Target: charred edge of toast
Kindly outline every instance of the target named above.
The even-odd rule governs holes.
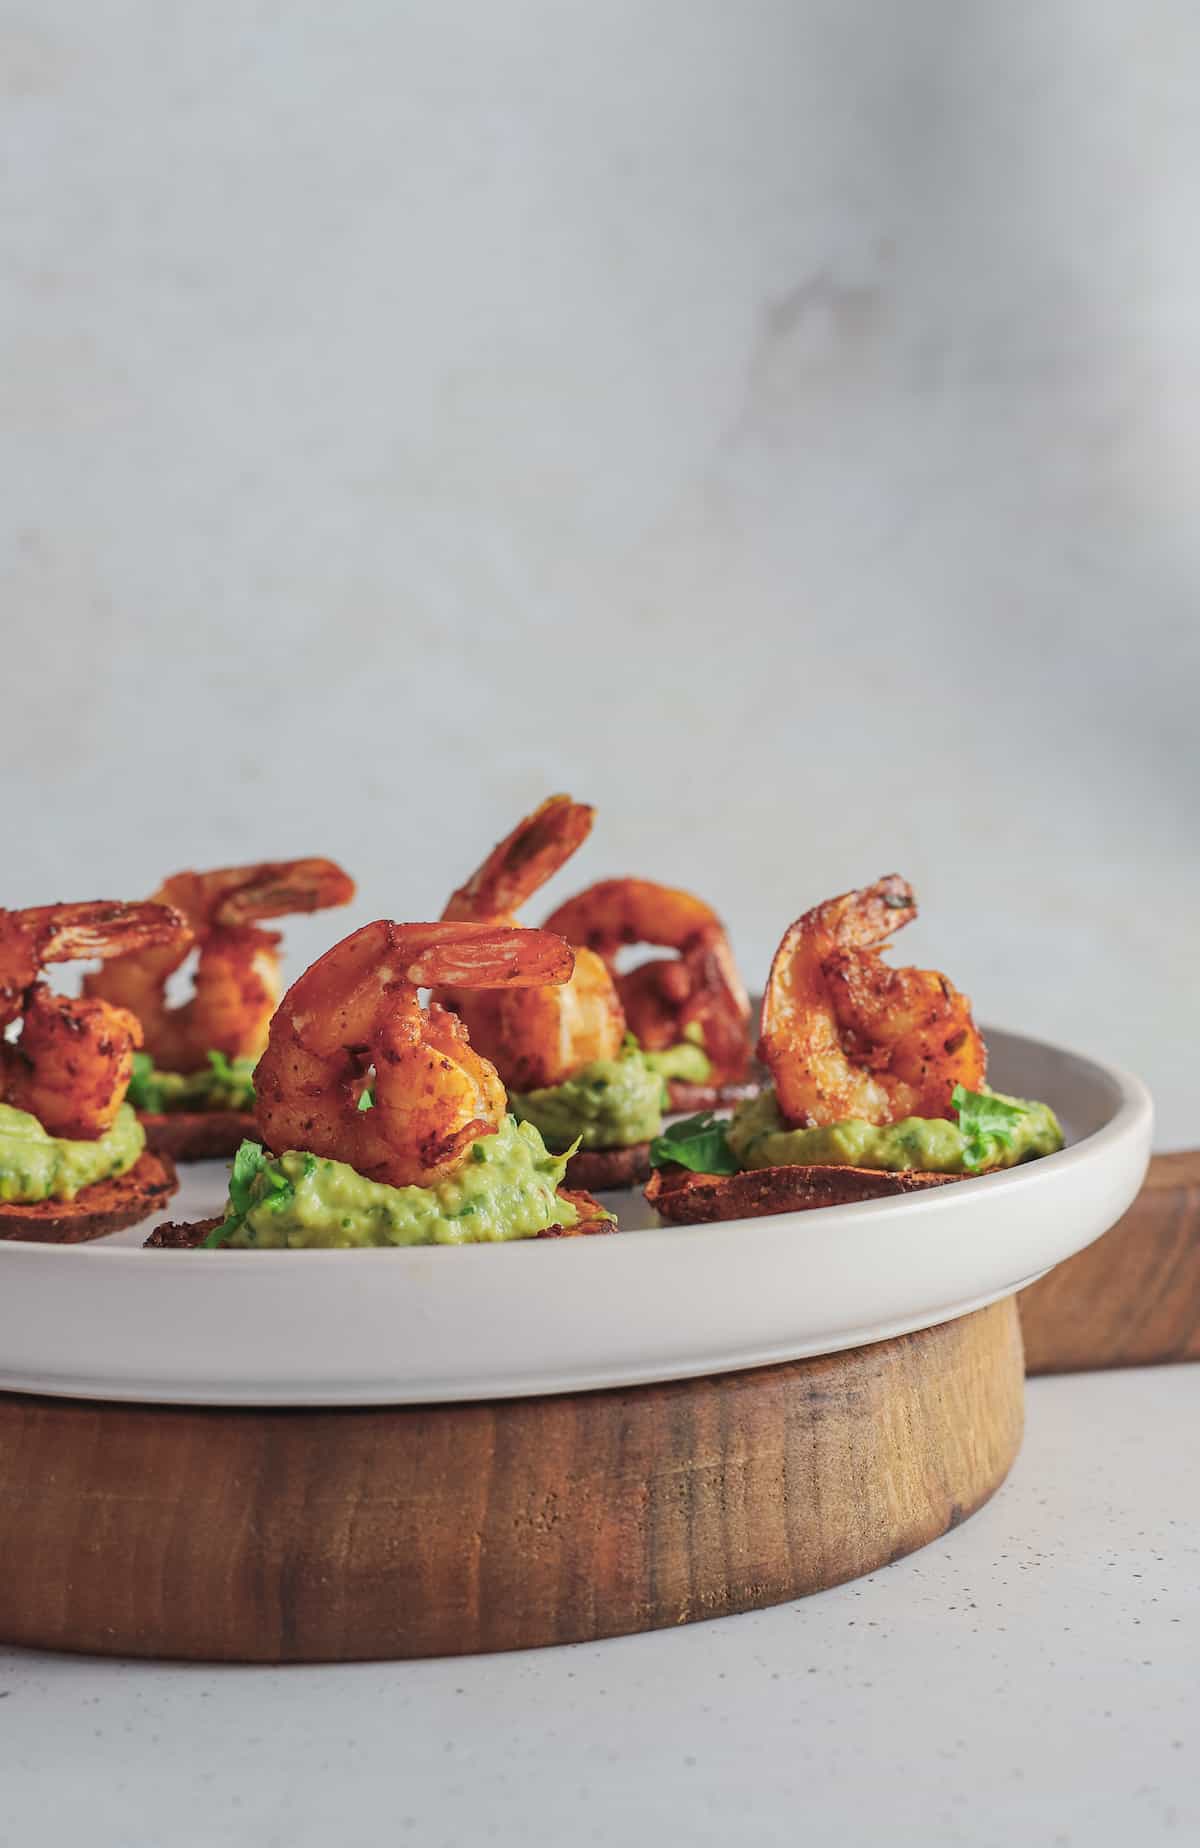
[[[590,1194],[582,1190],[561,1188],[558,1196],[573,1204],[579,1214],[578,1223],[569,1227],[560,1224],[549,1227],[537,1234],[537,1238],[552,1238],[607,1234],[618,1229]],[[166,1223],[157,1227],[145,1241],[146,1249],[195,1249],[201,1246],[208,1234],[222,1223],[219,1215],[202,1221],[189,1223]]]
[[[148,1148],[179,1162],[185,1162],[234,1157],[243,1139],[262,1140],[254,1114],[248,1112],[215,1111],[138,1114],[146,1134]]]
[[[537,1235],[538,1238],[549,1238],[600,1235],[613,1233],[619,1230],[616,1222],[605,1214],[590,1192],[580,1188],[559,1187],[558,1196],[574,1205],[579,1215],[578,1223],[569,1227],[558,1225],[547,1228]]]
[[[646,1199],[666,1222],[674,1224],[697,1224],[807,1210],[917,1192],[970,1177],[924,1171],[895,1172],[836,1165],[794,1165],[747,1170],[728,1177],[700,1174],[678,1168],[656,1170],[645,1190]]]
[[[600,1191],[628,1188],[647,1180],[651,1172],[649,1141],[627,1147],[610,1149],[582,1149],[571,1157],[567,1165],[566,1175],[569,1187]]]
[[[171,1156],[147,1149],[128,1173],[96,1182],[82,1189],[73,1201],[49,1200],[30,1204],[0,1203],[0,1239],[69,1244],[85,1242],[133,1226],[158,1211],[178,1189],[178,1178]]]
[[[144,1242],[144,1249],[195,1249],[202,1245],[205,1238],[211,1231],[223,1223],[221,1216],[216,1216],[197,1222],[167,1222],[156,1227]]]

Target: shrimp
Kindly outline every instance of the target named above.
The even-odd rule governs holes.
[[[444,983],[470,988],[513,989],[565,983],[573,972],[571,947],[550,933],[504,926],[454,922],[403,924],[383,920],[364,926],[327,951],[290,989],[270,1024],[269,1043],[255,1073],[257,1119],[264,1139],[277,1153],[292,1147],[345,1162],[367,1177],[395,1186],[433,1186],[460,1166],[472,1142],[497,1130],[506,1109],[506,1092],[494,1065],[472,1046],[464,1022],[435,1002],[422,1010],[417,989]],[[373,1083],[373,1109],[359,1107],[367,1082]]]
[[[480,867],[452,896],[442,913],[446,920],[516,923],[516,911],[560,869],[591,833],[595,810],[562,794],[549,797],[492,850]]]
[[[774,958],[763,1002],[759,1055],[771,1070],[781,1113],[793,1125],[824,1125],[850,1117],[884,1125],[909,1115],[952,1117],[951,1095],[956,1083],[977,1091],[986,1076],[986,1050],[967,1000],[938,972],[886,966],[879,956],[893,932],[917,916],[912,887],[895,874],[814,907],[789,927]]]
[[[473,1044],[495,1062],[506,1085],[517,1091],[559,1085],[589,1062],[616,1058],[624,1041],[626,1022],[615,982],[603,961],[587,948],[576,951],[574,973],[568,983],[506,994],[439,991],[438,999],[465,1020]],[[444,919],[514,924],[517,908],[543,886],[588,837],[595,810],[562,794],[548,798],[492,850],[478,870],[452,895],[443,913]]]
[[[734,1083],[744,1075],[749,1055],[747,1028],[751,1009],[723,925],[709,906],[689,893],[645,880],[628,878],[599,882],[560,906],[547,921],[546,927],[599,954],[614,976],[629,1028],[648,1051],[661,1050],[685,1039],[689,1028],[699,1028],[717,1083]],[[624,974],[615,972],[618,951],[637,942],[675,949],[677,957],[651,960]]]
[[[111,1128],[129,1085],[134,1050],[143,1043],[140,1023],[131,1011],[104,1000],[58,996],[36,978],[47,963],[148,952],[184,954],[191,940],[191,930],[181,914],[162,904],[97,901],[0,912],[0,1031],[22,1018],[20,1037],[0,1042],[0,1094],[9,1105],[35,1115],[49,1134],[93,1141]]]
[[[507,1086],[519,1092],[560,1085],[590,1062],[617,1058],[627,1033],[624,1013],[612,978],[602,960],[588,949],[574,951],[574,976],[562,986],[522,989],[498,997],[494,1058]]]
[[[159,889],[154,900],[175,906],[189,921],[199,950],[191,998],[179,1007],[166,1004],[166,980],[184,961],[188,946],[152,950],[121,957],[85,978],[84,992],[130,1008],[142,1022],[147,1048],[160,1067],[184,1073],[202,1069],[211,1050],[231,1057],[256,1057],[265,1046],[268,1024],[279,999],[278,934],[257,928],[257,920],[348,903],[354,894],[354,882],[334,863],[320,857],[173,875]]]

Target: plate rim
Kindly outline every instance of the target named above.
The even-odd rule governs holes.
[[[1046,1089],[1067,1118],[1100,1123],[1056,1155],[937,1189],[803,1211],[688,1226],[633,1227],[623,1236],[489,1245],[366,1249],[333,1272],[320,1268],[346,1251],[148,1251],[141,1245],[53,1246],[25,1240],[0,1243],[0,1391],[59,1398],[215,1409],[401,1407],[629,1389],[831,1354],[941,1324],[1012,1294],[1103,1235],[1136,1198],[1149,1159],[1154,1105],[1143,1081],[1117,1066],[1031,1035],[1002,1034],[1022,1090]],[[1069,1064],[1057,1096],[1032,1068],[1048,1058]],[[691,1261],[678,1269],[678,1243],[685,1240]]]
[[[983,1027],[985,1042],[995,1035],[1068,1058],[1116,1088],[1120,1101],[1109,1121],[1055,1153],[1006,1169],[967,1177],[948,1188],[817,1207],[787,1213],[684,1225],[661,1225],[632,1231],[640,1245],[687,1239],[719,1231],[734,1237],[774,1222],[802,1219],[805,1223],[824,1222],[833,1214],[857,1222],[907,1209],[943,1210],[967,1197],[976,1197],[984,1184],[993,1192],[1037,1185],[1039,1177],[1093,1159],[1096,1152],[1145,1125],[1153,1132],[1153,1097],[1144,1081],[1127,1069],[1053,1041],[999,1027]],[[426,1261],[433,1253],[454,1254],[459,1261],[494,1261],[503,1253],[506,1260],[523,1248],[538,1252],[539,1259],[607,1249],[606,1237],[577,1239],[488,1241],[460,1244],[247,1251],[186,1249],[174,1250],[107,1244],[103,1239],[74,1245],[17,1239],[0,1240],[0,1264],[15,1254],[36,1254],[38,1259],[137,1263],[170,1261],[173,1268],[200,1265],[211,1271],[233,1266],[240,1271],[249,1256],[256,1266],[286,1266],[290,1273],[300,1264],[325,1264],[335,1260],[392,1265]]]

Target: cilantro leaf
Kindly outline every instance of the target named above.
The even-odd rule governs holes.
[[[229,1183],[229,1201],[224,1221],[207,1235],[203,1242],[204,1248],[215,1248],[225,1243],[243,1222],[253,1207],[264,1202],[274,1211],[281,1211],[294,1195],[294,1186],[286,1175],[255,1141],[243,1140],[234,1158]]]
[[[650,1162],[655,1168],[674,1163],[698,1173],[729,1175],[739,1172],[739,1164],[728,1143],[726,1122],[708,1111],[669,1125],[650,1144]]]
[[[253,1182],[268,1163],[262,1146],[250,1140],[243,1140],[235,1156],[230,1177],[230,1202],[240,1216],[244,1216],[253,1204],[252,1195]]]
[[[1025,1106],[1014,1105],[988,1092],[971,1092],[960,1084],[953,1089],[951,1103],[958,1113],[960,1129],[965,1141],[964,1160],[968,1170],[977,1171],[984,1167],[1000,1150],[1011,1146],[1016,1124],[1027,1114]]]

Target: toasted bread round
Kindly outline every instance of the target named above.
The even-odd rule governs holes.
[[[759,1081],[751,1079],[735,1083],[717,1084],[702,1084],[672,1079],[667,1084],[668,1097],[667,1110],[672,1113],[686,1114],[732,1106],[757,1096],[761,1088]]]
[[[178,1189],[178,1177],[170,1156],[146,1150],[127,1174],[93,1183],[80,1191],[73,1201],[49,1200],[30,1204],[0,1203],[0,1239],[74,1244],[89,1241],[134,1225],[158,1211]]]
[[[700,1174],[676,1167],[653,1172],[644,1197],[669,1224],[696,1224],[807,1210],[918,1191],[969,1177],[923,1171],[896,1172],[835,1165],[790,1165],[748,1170],[729,1176]]]
[[[627,1147],[608,1149],[582,1149],[569,1159],[566,1172],[567,1180],[571,1188],[579,1187],[594,1191],[604,1191],[632,1187],[646,1180],[651,1172],[649,1156],[650,1145],[648,1141]]]
[[[148,1149],[168,1156],[176,1162],[186,1162],[233,1157],[244,1139],[261,1140],[255,1117],[251,1112],[215,1111],[138,1114],[145,1131]]]
[[[615,1223],[605,1215],[591,1195],[582,1190],[561,1188],[558,1195],[575,1206],[580,1216],[574,1226],[554,1225],[536,1235],[540,1238],[551,1238],[612,1233],[617,1230]],[[157,1227],[144,1242],[147,1249],[194,1249],[202,1245],[204,1238],[221,1223],[220,1216],[216,1216],[202,1221],[190,1223],[165,1223]]]

